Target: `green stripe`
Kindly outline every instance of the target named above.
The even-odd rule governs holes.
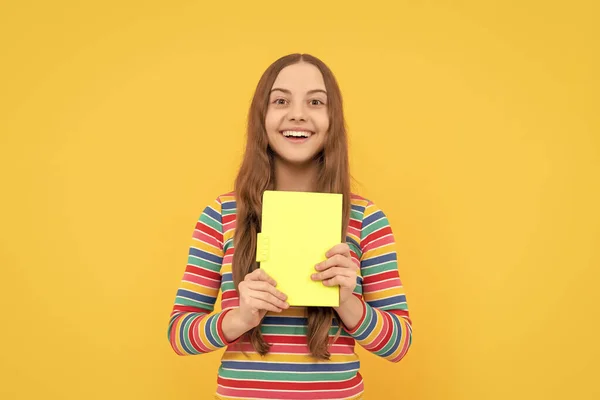
[[[368,327],[371,322],[372,316],[373,311],[371,307],[367,305],[366,310],[366,316],[358,330],[355,332],[354,336],[359,336],[363,334],[363,333]]]
[[[261,325],[261,331],[263,334],[284,335],[292,335],[305,336],[307,333],[307,326],[297,326],[299,325],[291,326],[281,326]],[[339,328],[334,326],[332,326],[329,331],[329,336],[335,336]],[[340,335],[340,336],[353,337],[348,334],[342,329]]]
[[[228,290],[233,290],[235,287],[233,282],[227,281],[229,282],[223,282],[221,288],[222,292],[224,292]]]
[[[372,266],[368,267],[362,267],[361,269],[361,273],[363,277],[369,276],[375,274],[389,271],[398,269],[397,268],[397,262],[395,261],[392,261]]]
[[[408,310],[408,307],[406,302],[401,302],[403,303],[398,303],[386,306],[378,307],[382,310],[388,311],[389,310],[399,309],[404,310]]]
[[[213,316],[215,317],[209,317],[211,318],[210,329],[211,334],[214,340],[222,347],[224,346],[219,337],[217,329],[217,324],[218,316]]]
[[[181,326],[181,330],[183,331],[184,342],[186,346],[188,351],[192,353],[196,353],[196,351],[192,345],[191,346],[191,341],[189,340],[189,336],[190,326],[195,320],[197,318],[190,318],[187,323],[186,323]],[[183,318],[187,318],[187,315],[184,315]]]
[[[232,208],[234,209],[223,209],[221,212],[221,214],[222,216],[235,214],[236,212],[236,208]]]
[[[374,222],[367,226],[363,226],[361,232],[361,239],[363,239],[370,234],[375,231],[381,228],[389,225],[387,218],[382,218],[379,220]]]
[[[211,262],[202,258],[197,257],[189,254],[188,259],[188,264],[196,266],[207,269],[214,272],[218,272],[220,271],[221,265],[216,263]]]
[[[179,305],[198,307],[208,310],[210,312],[212,312],[214,308],[214,305],[211,305],[204,303],[191,299],[185,298],[180,296],[176,296],[176,300],[175,303]]]
[[[355,220],[360,221],[362,217],[363,214],[360,212],[353,209],[351,211],[350,218]]]
[[[235,379],[245,379],[271,381],[282,381],[291,382],[298,381],[302,382],[321,381],[339,381],[352,379],[356,374],[356,370],[345,372],[325,373],[321,372],[309,373],[297,373],[295,372],[285,373],[270,371],[250,371],[230,370],[219,367],[219,375],[224,378]]]
[[[379,354],[383,354],[389,351],[395,343],[396,339],[397,338],[399,333],[398,331],[398,327],[393,323],[392,331],[392,335],[385,347],[376,353]]]
[[[217,221],[216,221],[207,215],[208,214],[203,213],[199,218],[201,222],[211,227],[217,231],[217,232],[221,232],[222,230],[222,224]]]

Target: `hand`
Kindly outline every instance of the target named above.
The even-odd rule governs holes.
[[[239,316],[248,330],[259,325],[265,315],[268,311],[279,312],[289,307],[289,304],[285,302],[287,296],[275,288],[276,282],[261,269],[258,269],[246,275],[245,279],[238,285],[239,297]]]
[[[312,275],[311,278],[316,281],[321,281],[326,286],[340,285],[340,306],[350,299],[355,288],[359,268],[351,258],[349,246],[344,242],[335,246],[326,253],[327,260],[316,265],[315,268],[319,272]]]

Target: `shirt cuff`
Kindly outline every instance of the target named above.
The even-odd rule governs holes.
[[[234,344],[240,340],[243,336],[243,334],[239,337],[232,341],[227,341],[223,332],[222,325],[225,315],[229,312],[233,310],[233,308],[228,308],[230,309],[223,310],[220,314],[217,321],[217,331],[219,338],[224,345],[224,346],[228,346]]]
[[[344,329],[351,335],[352,335],[357,332],[363,323],[366,317],[366,304],[363,298],[357,296],[358,300],[359,299],[362,306],[362,313],[361,317],[359,321],[353,329]]]

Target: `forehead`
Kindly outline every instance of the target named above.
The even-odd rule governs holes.
[[[273,87],[285,88],[294,91],[305,91],[317,89],[326,89],[323,77],[321,73],[317,67],[308,63],[297,63],[283,68],[278,75],[273,85]]]

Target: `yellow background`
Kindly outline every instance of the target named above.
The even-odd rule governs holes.
[[[415,1],[351,3],[345,1],[265,2],[138,1],[12,1],[0,5],[0,66],[1,268],[0,399],[209,399],[214,391],[219,353],[183,358],[172,353],[165,334],[175,292],[186,263],[188,243],[198,214],[216,195],[230,190],[242,154],[246,113],[259,76],[272,61],[289,52],[308,52],[322,58],[334,71],[342,87],[349,126],[355,190],[376,202],[388,214],[397,238],[401,276],[405,284],[414,325],[413,349],[397,366],[361,351],[368,399],[598,399],[598,284],[600,260],[600,151],[597,2]]]

